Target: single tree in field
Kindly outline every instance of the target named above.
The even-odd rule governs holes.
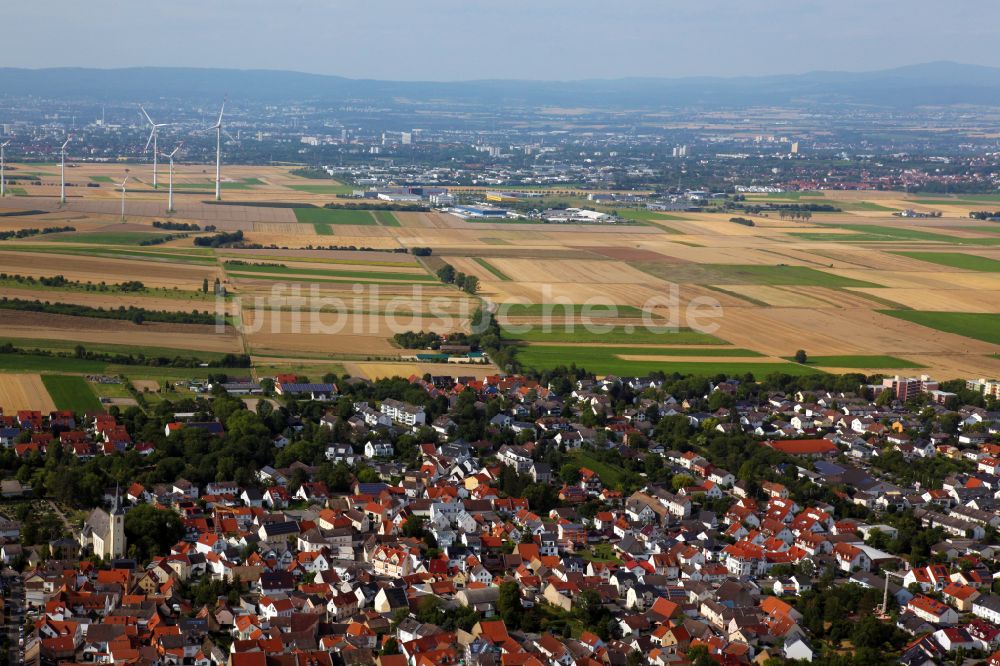
[[[795,354],[795,361],[800,364],[805,364],[808,359],[807,353],[803,350],[799,349]]]
[[[203,279],[203,283],[202,288],[203,293],[208,293],[209,287],[209,283],[207,277]]]

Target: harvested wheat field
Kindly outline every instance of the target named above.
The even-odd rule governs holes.
[[[136,259],[116,259],[101,257],[4,251],[0,245],[0,265],[5,273],[36,277],[64,276],[67,280],[97,283],[117,283],[138,280],[150,287],[178,288],[182,290],[199,290],[206,277],[210,282],[222,274],[216,266],[158,262]]]
[[[456,363],[415,363],[403,362],[399,363],[377,362],[348,362],[344,364],[346,372],[352,376],[375,380],[384,378],[397,377],[423,376],[424,374],[439,375],[465,376],[481,378],[497,374],[497,370],[493,365]]]
[[[208,325],[154,323],[134,324],[129,321],[5,310],[0,312],[0,331],[11,337],[77,341],[82,343],[109,344],[227,353],[239,353],[243,350],[234,328],[227,327],[221,332],[217,332],[215,326]]]
[[[56,407],[38,374],[8,374],[0,373],[0,413],[11,415],[20,410],[36,410],[45,413],[54,411]]]
[[[890,289],[858,289],[852,290],[865,293],[897,303],[903,307],[920,310],[947,312],[967,312],[1000,313],[1000,290],[924,289],[911,288],[907,289],[894,288]]]

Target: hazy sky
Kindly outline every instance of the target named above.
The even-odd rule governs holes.
[[[4,57],[0,65],[18,67],[84,66],[117,67],[146,65],[286,69],[361,78],[408,80],[449,80],[487,78],[577,79],[645,76],[732,75],[798,73],[820,69],[869,70],[939,60],[1000,66],[1000,51],[995,46],[1000,28],[1000,3],[990,0],[741,0],[160,0],[43,0],[39,2],[4,2],[0,19]]]

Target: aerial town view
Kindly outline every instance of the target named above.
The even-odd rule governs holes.
[[[866,3],[507,0],[223,2],[123,3],[54,1],[2,9],[0,76],[0,663],[40,666],[856,666],[1000,666],[1000,54],[1000,5],[959,0],[953,13],[925,0]]]

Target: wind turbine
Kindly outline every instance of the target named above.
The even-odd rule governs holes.
[[[142,106],[139,107],[151,127],[151,132],[143,152],[148,152],[150,144],[152,142],[154,159],[153,180],[152,184],[155,190],[158,186],[157,182],[158,166],[158,149],[157,144],[159,128],[169,126],[167,123],[156,124]]]
[[[168,197],[168,206],[167,213],[175,213],[173,203],[173,184],[174,162],[174,156],[179,151],[183,144],[183,142],[177,145],[173,151],[168,154],[164,152],[163,156],[169,159],[169,174]]]
[[[6,188],[5,177],[5,148],[11,143],[10,139],[6,142],[0,144],[0,197],[6,196],[5,192]]]
[[[61,177],[60,203],[64,204],[66,203],[65,184],[65,170],[66,148],[72,139],[71,135],[65,142],[60,149],[61,155],[61,169],[60,173]]]
[[[216,176],[215,181],[216,187],[215,198],[216,202],[221,200],[221,141],[223,129],[223,119],[225,104],[225,99],[221,108],[217,123],[209,129],[213,129],[216,131],[217,139],[216,162]]]
[[[122,196],[121,205],[121,220],[123,224],[125,221],[126,191],[126,185],[129,179],[128,174],[130,170],[126,169],[126,175],[124,179],[120,185],[121,189]]]

